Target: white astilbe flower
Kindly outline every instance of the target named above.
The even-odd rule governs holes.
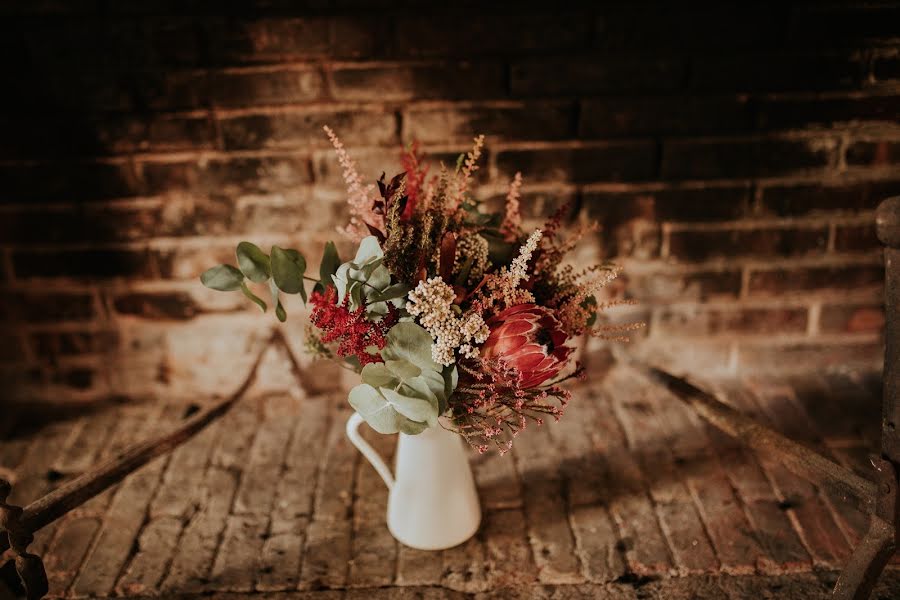
[[[479,354],[475,345],[483,343],[489,335],[489,331],[480,314],[472,312],[461,316],[455,314],[452,307],[455,294],[452,287],[447,284],[439,277],[434,277],[422,282],[409,294],[406,309],[412,315],[418,318],[420,324],[431,334],[435,341],[432,347],[432,359],[445,366],[455,363],[455,350],[459,349],[463,356],[474,358]]]
[[[520,284],[529,278],[528,265],[543,235],[541,229],[536,229],[522,246],[517,257],[513,261],[509,267],[503,267],[497,274],[488,281],[488,288],[490,293],[485,303],[485,308],[489,308],[495,300],[502,301],[503,305],[507,307],[525,303],[534,302],[534,296],[527,290],[520,288]]]

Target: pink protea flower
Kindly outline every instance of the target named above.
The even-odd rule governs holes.
[[[513,306],[501,312],[486,322],[491,332],[481,349],[482,358],[498,360],[518,371],[521,378],[518,386],[522,389],[534,388],[554,377],[565,367],[573,349],[565,345],[568,337],[561,324],[549,309],[528,303]]]

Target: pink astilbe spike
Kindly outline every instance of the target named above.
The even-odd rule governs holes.
[[[345,228],[337,228],[339,232],[347,236],[354,241],[359,241],[370,234],[368,225],[382,231],[384,230],[384,216],[374,212],[373,205],[373,193],[375,188],[373,184],[365,186],[356,170],[355,164],[339,139],[332,129],[326,125],[323,128],[330,140],[335,150],[339,162],[343,169],[343,178],[347,186],[348,195],[347,202],[350,214],[350,222]]]
[[[521,229],[522,219],[520,211],[520,193],[522,182],[522,177],[521,172],[517,172],[510,183],[508,192],[505,203],[505,212],[504,219],[501,225],[500,230],[508,240],[516,239]]]
[[[463,200],[472,176],[479,168],[477,162],[480,157],[484,143],[484,135],[478,135],[474,140],[474,144],[472,150],[466,155],[461,172],[457,176],[457,187],[448,204],[449,210],[454,210],[459,207]]]

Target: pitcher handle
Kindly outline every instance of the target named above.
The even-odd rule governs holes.
[[[347,421],[346,428],[346,433],[352,444],[357,448],[376,470],[387,486],[389,490],[393,487],[394,479],[390,469],[376,450],[372,448],[370,444],[363,439],[358,430],[359,426],[365,421],[358,413],[354,412]]]

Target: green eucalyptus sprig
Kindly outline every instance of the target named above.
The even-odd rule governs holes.
[[[227,264],[218,265],[205,271],[200,278],[204,286],[217,291],[240,291],[265,313],[268,307],[265,301],[252,292],[247,285],[246,280],[256,283],[268,283],[277,319],[283,323],[286,319],[286,312],[280,298],[280,292],[291,295],[299,294],[305,304],[307,300],[307,293],[304,284],[304,280],[315,282],[317,290],[324,291],[326,286],[333,285],[332,276],[341,263],[334,242],[328,242],[325,247],[320,269],[320,280],[304,276],[307,266],[305,258],[296,250],[273,246],[269,256],[252,242],[242,241],[237,245],[236,252],[238,267]]]

